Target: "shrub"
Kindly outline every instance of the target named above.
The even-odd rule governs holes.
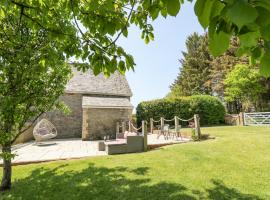
[[[225,109],[223,105],[219,99],[215,97],[204,95],[197,95],[199,96],[181,97],[182,98],[169,99],[167,98],[144,102],[140,103],[137,108],[137,121],[140,122],[143,120],[149,121],[150,118],[154,118],[156,120],[162,117],[167,119],[171,119],[175,116],[177,116],[184,119],[188,119],[194,116],[194,114],[200,114],[200,119],[201,125],[214,125],[219,124],[224,122]]]

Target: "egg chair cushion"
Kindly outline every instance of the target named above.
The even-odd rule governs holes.
[[[33,135],[36,141],[42,141],[54,138],[57,136],[57,131],[55,127],[51,122],[46,119],[42,119],[42,120],[38,122],[34,128],[33,133]]]

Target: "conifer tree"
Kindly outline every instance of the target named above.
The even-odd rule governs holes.
[[[198,94],[211,94],[211,88],[209,84],[205,84],[209,81],[209,76],[211,72],[211,64],[212,58],[208,50],[208,40],[207,35],[200,36],[197,32],[188,37],[186,43],[187,51],[182,53],[183,57],[180,61],[181,66],[180,71],[175,81],[171,87],[172,90],[183,96],[188,96]]]

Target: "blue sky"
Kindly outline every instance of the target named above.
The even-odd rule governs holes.
[[[135,72],[127,72],[126,75],[133,93],[132,102],[135,107],[136,105],[142,101],[155,99],[164,97],[170,91],[169,88],[170,84],[174,81],[179,71],[179,60],[182,56],[181,52],[185,50],[185,41],[187,37],[194,32],[203,33],[204,31],[199,24],[193,10],[193,5],[190,3],[185,3],[182,7],[180,13],[177,17],[168,17],[167,19],[161,18],[157,19],[153,24],[155,31],[155,40],[147,45],[140,38],[141,32],[135,27],[131,27],[130,29],[128,38],[122,38],[117,42],[128,52],[133,55],[136,63]]]

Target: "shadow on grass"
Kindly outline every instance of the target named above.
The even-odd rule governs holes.
[[[198,191],[190,190],[184,186],[179,184],[164,182],[154,183],[149,179],[144,177],[150,169],[147,167],[143,167],[132,169],[121,167],[110,168],[102,167],[97,167],[90,163],[89,166],[81,171],[76,170],[64,169],[69,165],[63,165],[53,169],[39,168],[32,171],[31,175],[26,178],[13,181],[13,189],[9,192],[5,193],[0,199],[9,199],[42,200],[44,199],[49,200],[54,199],[58,200],[67,199],[72,200],[74,199],[79,200],[83,199],[96,200],[126,200],[124,199],[133,200],[182,200],[189,199],[187,200],[199,199],[222,200],[240,199],[247,200],[260,200],[259,197],[247,194],[243,194],[235,189],[226,187],[221,181],[213,180],[213,188],[202,192]]]

